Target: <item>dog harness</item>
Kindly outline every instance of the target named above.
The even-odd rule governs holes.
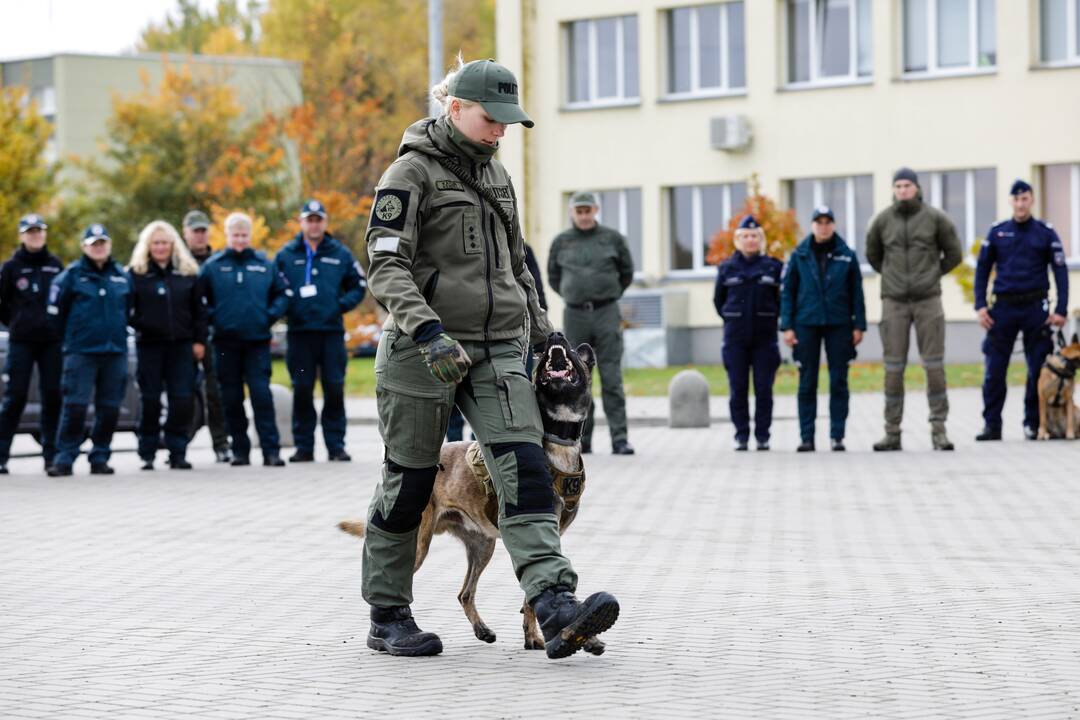
[[[1058,377],[1057,385],[1053,399],[1048,403],[1055,408],[1064,404],[1064,390],[1067,384],[1073,380],[1078,368],[1078,364],[1071,360],[1063,357],[1059,353],[1049,357],[1044,364],[1044,367],[1048,369]],[[1057,363],[1053,362],[1055,360],[1059,361]]]
[[[563,501],[565,511],[571,513],[576,511],[585,487],[585,472],[583,462],[576,472],[570,473],[562,472],[549,464],[549,471],[553,479],[553,489]],[[484,488],[486,494],[490,497],[496,497],[490,473],[485,465],[479,442],[472,442],[467,449],[465,457],[476,479]]]

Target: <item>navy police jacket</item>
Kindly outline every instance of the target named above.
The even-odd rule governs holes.
[[[129,278],[120,265],[109,257],[101,268],[85,256],[69,265],[56,279],[50,289],[50,299],[47,312],[58,320],[63,339],[62,351],[68,354],[107,354],[127,352],[127,325],[132,302],[132,289]]]
[[[271,336],[271,325],[286,313],[292,292],[285,277],[275,270],[273,263],[262,253],[249,248],[239,252],[230,248],[215,254],[202,267],[199,277],[200,294],[206,306],[213,340],[217,342],[252,342],[269,340]]]
[[[787,331],[797,325],[823,326],[830,325],[845,325],[865,331],[867,326],[860,265],[856,254],[837,233],[833,235],[835,246],[827,257],[823,278],[812,248],[813,236],[809,235],[797,246],[786,266],[781,291],[780,329]]]
[[[779,260],[762,254],[750,257],[737,252],[719,266],[713,300],[717,313],[723,317],[725,341],[737,338],[775,343],[779,308],[781,275],[783,266]]]
[[[301,233],[280,250],[275,259],[275,267],[287,280],[292,292],[287,312],[289,332],[344,332],[342,315],[357,306],[365,295],[366,283],[359,264],[349,249],[327,232],[309,258],[307,245]],[[305,288],[314,288],[313,294]]]
[[[45,248],[32,254],[21,245],[0,270],[0,321],[8,326],[10,340],[18,342],[58,342],[60,337],[56,324],[46,310],[52,283],[64,269],[62,262]]]
[[[1022,294],[1049,291],[1048,265],[1054,274],[1057,291],[1056,314],[1066,315],[1068,303],[1068,273],[1063,246],[1055,230],[1040,219],[1030,218],[1022,223],[1010,219],[991,227],[980,250],[976,268],[974,288],[976,311],[987,305],[987,291],[991,269],[997,268],[992,291],[997,294]]]

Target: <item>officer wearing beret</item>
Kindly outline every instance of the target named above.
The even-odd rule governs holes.
[[[130,279],[121,266],[111,258],[111,240],[103,224],[92,224],[85,231],[82,242],[83,256],[60,274],[51,286],[48,313],[57,319],[62,330],[64,359],[62,383],[63,400],[58,439],[58,452],[48,472],[49,476],[69,476],[83,440],[88,409],[92,396],[94,403],[94,422],[91,434],[92,448],[88,456],[92,474],[113,474],[115,470],[107,464],[111,454],[111,443],[128,380],[128,319],[132,305],[132,288]]]
[[[252,220],[244,213],[232,213],[225,220],[227,249],[215,255],[203,265],[199,277],[200,293],[207,307],[222,393],[226,422],[232,441],[233,467],[250,465],[251,443],[247,434],[248,422],[244,407],[244,383],[247,386],[265,466],[282,467],[285,463],[280,457],[280,441],[270,388],[271,364],[270,349],[271,327],[286,311],[292,293],[285,278],[264,254],[250,247]]]
[[[829,207],[821,206],[813,210],[811,232],[797,247],[785,268],[781,293],[780,326],[785,344],[793,349],[793,357],[799,367],[798,410],[801,439],[797,452],[813,452],[815,448],[815,423],[817,411],[817,391],[821,349],[824,345],[829,374],[829,407],[831,447],[833,451],[845,451],[844,440],[849,406],[848,365],[856,355],[856,346],[861,343],[866,329],[865,307],[860,266],[856,253],[835,230],[835,215]]]
[[[779,260],[765,255],[765,233],[752,215],[747,215],[739,223],[734,239],[737,252],[719,266],[713,300],[716,311],[724,318],[723,362],[729,378],[730,394],[729,406],[731,419],[735,427],[735,450],[747,451],[750,434],[749,395],[749,378],[752,367],[755,399],[754,433],[758,450],[768,450],[773,407],[772,388],[780,360],[777,338],[777,321],[779,310],[781,277],[783,265]]]
[[[496,492],[499,530],[520,585],[539,622],[549,657],[567,657],[616,621],[619,603],[608,593],[597,593],[580,603],[573,594],[578,576],[562,552],[552,480],[541,442],[544,430],[533,387],[526,375],[523,358],[530,345],[548,342],[553,332],[527,268],[514,188],[507,172],[495,156],[508,123],[534,124],[518,103],[518,82],[509,70],[490,59],[459,65],[431,91],[445,112],[436,119],[422,119],[406,129],[397,158],[380,179],[366,235],[370,290],[391,314],[379,342],[375,368],[380,432],[386,449],[382,477],[369,509],[364,547],[362,592],[372,611],[367,646],[398,656],[434,655],[443,651],[440,638],[417,627],[410,609],[419,524],[432,492],[450,409],[456,403],[475,432]]]
[[[63,269],[62,262],[46,248],[47,226],[39,215],[29,214],[20,219],[18,227],[19,247],[0,270],[0,320],[8,327],[9,337],[8,353],[4,373],[7,381],[0,413],[0,474],[6,474],[11,444],[26,403],[33,369],[37,365],[41,402],[41,421],[40,434],[46,470],[51,465],[56,452],[56,432],[60,409],[60,379],[62,360],[59,332],[46,311],[51,284]]]
[[[312,199],[303,204],[300,215],[301,232],[276,255],[275,266],[294,289],[288,309],[287,363],[293,387],[293,434],[296,450],[290,462],[310,462],[314,460],[314,435],[317,418],[313,400],[316,375],[321,381],[324,399],[321,422],[330,461],[347,461],[351,459],[345,449],[346,422],[344,388],[348,357],[344,339],[343,314],[353,309],[363,299],[366,285],[360,266],[349,249],[327,231],[327,211],[320,201]]]
[[[1069,289],[1064,247],[1052,226],[1032,216],[1034,198],[1032,186],[1022,180],[1016,180],[1010,190],[1011,218],[990,228],[980,250],[975,273],[975,307],[980,324],[987,332],[982,348],[985,356],[985,373],[983,386],[984,428],[975,438],[980,441],[1000,440],[1002,436],[1001,414],[1006,396],[1006,376],[1011,353],[1018,334],[1023,333],[1023,347],[1028,369],[1024,405],[1024,434],[1029,439],[1035,439],[1039,428],[1037,383],[1042,364],[1053,347],[1048,327],[1061,327],[1066,321]],[[1048,267],[1055,277],[1056,299],[1054,310],[1050,314]],[[991,271],[996,271],[993,283],[993,303],[988,305],[987,296]]]
[[[564,330],[572,346],[586,341],[596,350],[603,404],[611,437],[613,454],[632,455],[634,450],[627,440],[628,435],[621,364],[623,355],[622,320],[617,301],[633,280],[633,260],[625,240],[616,230],[598,224],[599,204],[595,193],[579,192],[571,196],[570,211],[572,227],[559,234],[553,242],[548,255],[548,278],[551,288],[565,299]],[[582,436],[582,452],[590,452],[593,427],[593,413],[591,407]]]

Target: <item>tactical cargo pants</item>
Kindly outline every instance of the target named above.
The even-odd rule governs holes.
[[[595,351],[601,386],[601,396],[612,442],[626,440],[628,436],[622,370],[623,342],[619,307],[616,301],[592,310],[565,308],[564,313],[563,332],[570,343],[575,347],[581,343],[589,343]],[[590,410],[582,434],[583,443],[591,444],[594,422],[593,406]]]
[[[551,477],[541,444],[542,424],[534,390],[525,373],[523,360],[524,340],[485,343],[461,342],[473,363],[465,380],[457,386],[436,381],[424,363],[417,344],[398,329],[383,333],[376,356],[376,389],[380,432],[386,449],[382,478],[370,505],[364,546],[362,592],[367,603],[380,607],[410,605],[419,525],[433,488],[443,438],[452,406],[457,404],[478,438],[499,502],[499,529],[520,585],[529,600],[555,584],[575,589],[577,576],[562,552]]]
[[[883,299],[883,312],[880,327],[885,369],[885,429],[888,434],[900,434],[904,405],[904,375],[910,343],[911,325],[915,327],[917,345],[926,373],[930,424],[932,432],[944,432],[949,408],[944,363],[945,337],[945,319],[940,295],[919,301],[905,302]]]

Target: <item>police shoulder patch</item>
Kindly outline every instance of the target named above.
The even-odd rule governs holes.
[[[404,230],[411,197],[411,192],[407,190],[390,188],[386,188],[377,190],[370,221],[370,227],[384,227],[400,231]]]

